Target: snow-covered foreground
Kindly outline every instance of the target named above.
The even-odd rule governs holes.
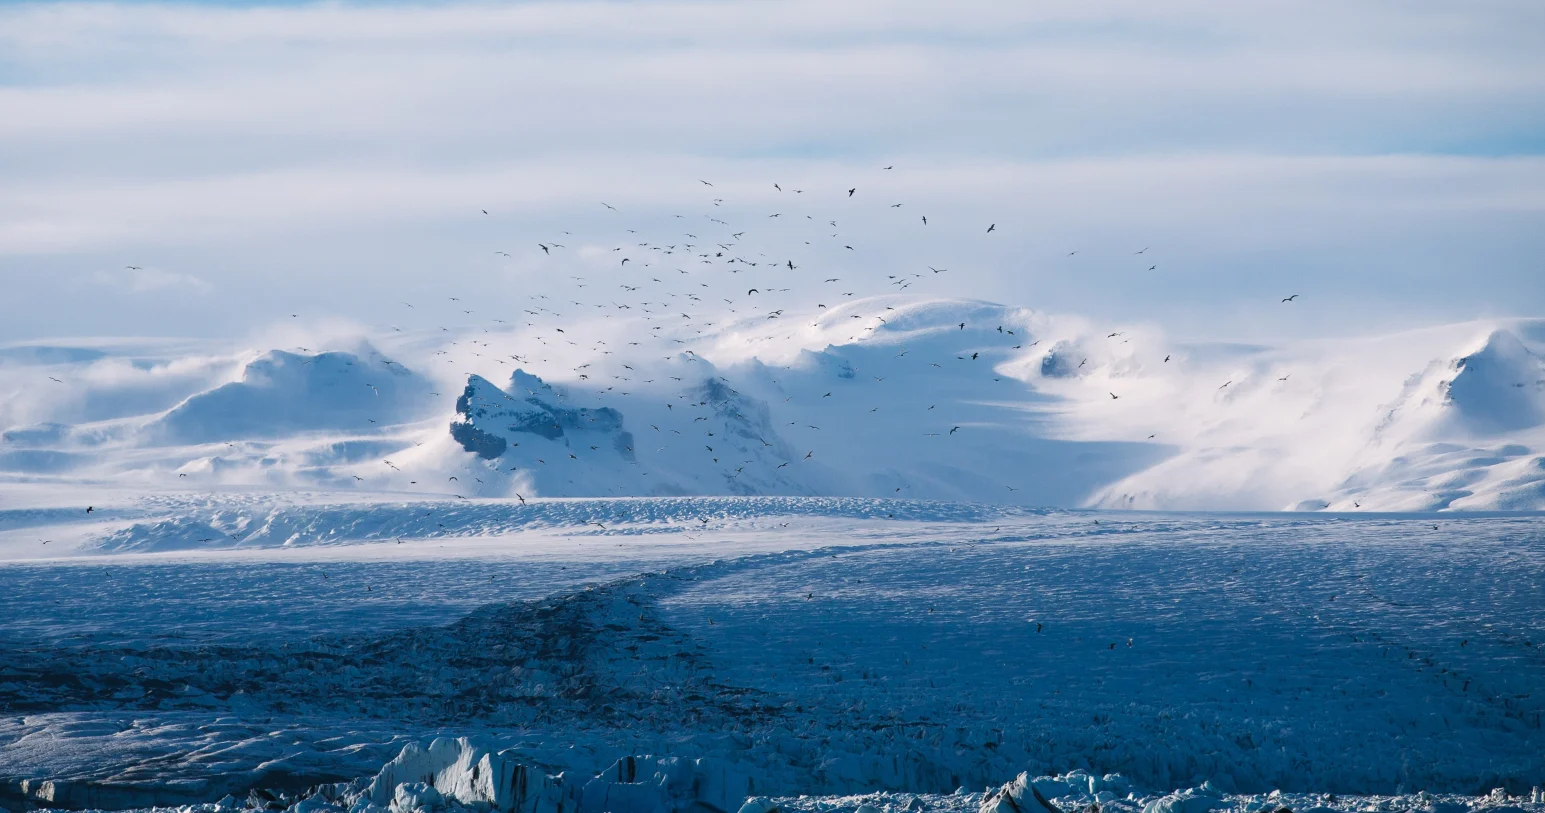
[[[1017,776],[1120,773],[1123,777],[1037,785],[1065,811],[1095,803],[1125,813],[1202,783],[1147,813],[1196,813],[1213,808],[1460,811],[1448,797],[1348,798],[1347,794],[1504,793],[1475,804],[1539,806],[1513,797],[1545,780],[1545,535],[1538,515],[1215,515],[1044,511],[922,502],[796,498],[359,502],[319,494],[293,501],[238,494],[118,501],[89,516],[36,505],[0,515],[8,564],[0,567],[0,805],[124,808],[171,804],[279,805],[424,808],[456,804],[528,811],[735,810],[753,796],[794,811],[1021,809],[980,792]],[[233,530],[245,516],[241,539],[185,534],[163,549],[148,528]],[[440,763],[416,753],[437,737],[469,737]],[[60,559],[36,559],[38,538],[53,539]]]

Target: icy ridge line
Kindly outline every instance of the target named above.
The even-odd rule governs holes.
[[[1386,797],[1338,797],[1328,794],[1229,794],[1209,781],[1197,787],[1157,794],[1139,791],[1121,774],[1093,775],[1078,769],[1056,777],[1021,774],[998,788],[975,794],[960,789],[946,797],[881,792],[853,797],[799,797],[784,799],[757,796],[754,776],[714,758],[627,756],[588,780],[572,780],[565,771],[553,776],[520,760],[514,750],[492,751],[466,738],[439,737],[426,746],[410,743],[372,778],[315,787],[294,802],[266,791],[252,791],[244,802],[229,796],[214,804],[189,806],[200,811],[266,810],[293,813],[777,813],[920,813],[930,809],[948,813],[1201,813],[1323,813],[1411,811],[1415,813],[1537,813],[1545,809],[1545,794],[1537,787],[1526,797],[1512,797],[1500,788],[1482,797],[1436,796],[1423,792]]]
[[[625,756],[607,770],[585,782],[570,778],[565,771],[554,776],[520,761],[513,750],[493,752],[465,738],[440,737],[425,747],[411,742],[371,780],[318,788],[318,792],[290,808],[296,813],[322,813],[346,810],[350,813],[427,813],[452,809],[506,813],[670,813],[690,810],[735,813],[756,790],[754,778],[717,760],[645,756]]]

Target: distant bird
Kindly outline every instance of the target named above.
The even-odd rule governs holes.
[[[960,426],[955,426],[950,429],[949,434],[953,435],[953,434],[961,428]]]
[[[1118,399],[1118,397],[1116,394],[1112,393],[1108,393],[1113,401]]]
[[[548,245],[538,243],[539,247],[544,251],[544,254],[550,255],[550,248]]]
[[[848,193],[849,197],[852,197],[856,192],[856,188],[849,188]]]
[[[989,233],[993,232],[995,230],[995,226],[996,224],[995,223],[990,225],[986,232]]]
[[[93,512],[94,508],[92,506],[88,506],[85,512],[85,513],[89,514]]]
[[[1300,295],[1295,294],[1281,300],[1281,301],[1285,303],[1294,301]]]
[[[59,379],[49,375],[49,379],[57,383],[64,383],[63,381]]]
[[[714,185],[704,180],[700,180],[700,184],[701,183],[707,186],[711,187]]]
[[[611,206],[611,205],[601,201],[601,205],[611,210],[616,211],[615,207]]]
[[[922,216],[922,221],[923,225],[927,225],[927,220],[926,216]]]

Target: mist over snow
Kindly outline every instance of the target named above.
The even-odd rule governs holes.
[[[1545,508],[1545,321],[1511,320],[1464,323],[1386,336],[1248,345],[1173,341],[1156,327],[1108,325],[977,301],[891,294],[856,299],[827,284],[834,304],[801,305],[798,286],[751,291],[747,278],[798,279],[799,271],[757,269],[717,275],[678,273],[626,303],[560,303],[542,294],[481,330],[421,330],[339,340],[337,346],[204,349],[98,344],[14,346],[4,349],[4,475],[13,483],[101,482],[169,489],[290,487],[475,498],[685,495],[805,495],[887,497],[1047,506],[1179,510],[1537,510]]]

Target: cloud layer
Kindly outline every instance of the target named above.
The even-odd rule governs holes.
[[[1545,312],[1538,257],[1545,255],[1545,12],[1535,3],[1423,4],[1301,4],[990,3],[650,2],[412,5],[287,5],[23,4],[0,9],[0,228],[0,340],[85,332],[218,334],[249,330],[299,311],[384,324],[389,302],[455,289],[511,309],[550,272],[533,245],[565,232],[600,247],[621,243],[628,229],[675,233],[674,215],[723,217],[786,253],[804,251],[804,235],[765,229],[769,207],[789,208],[771,183],[807,190],[798,212],[837,221],[854,254],[800,256],[845,274],[883,276],[922,257],[959,268],[950,291],[1122,320],[1148,319],[1191,334],[1351,331],[1441,319]],[[1307,306],[1286,320],[1274,306],[1277,293],[1303,292]],[[621,275],[576,259],[564,271]],[[1131,253],[1151,244],[1155,263],[1128,262]],[[155,270],[140,278],[118,274],[128,264]],[[999,223],[996,242],[980,240],[985,224]]]

